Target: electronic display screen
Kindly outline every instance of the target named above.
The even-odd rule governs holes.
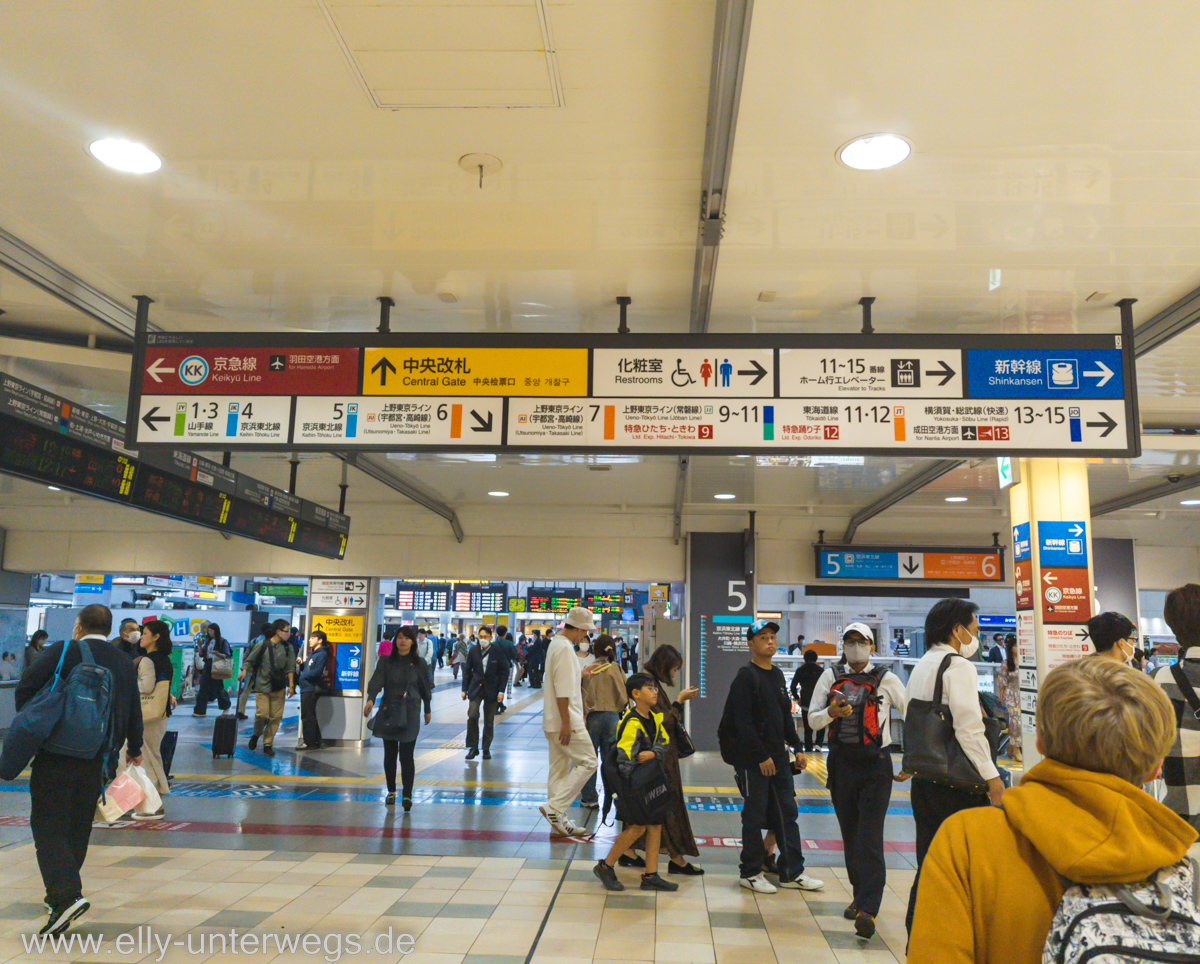
[[[429,584],[425,586],[401,583],[398,585],[396,609],[403,610],[445,612],[450,610],[450,586]]]
[[[294,529],[297,524],[294,520],[264,507],[252,504],[239,499],[234,501],[226,528],[233,533],[282,547],[290,547]]]
[[[308,522],[301,521],[297,526],[292,547],[300,551],[329,558],[343,559],[348,536]]]
[[[565,614],[572,608],[581,605],[581,590],[575,589],[542,589],[534,588],[529,591],[527,611],[531,613],[542,613]]]
[[[458,613],[501,613],[507,610],[507,587],[505,583],[491,584],[474,584],[456,583],[453,588],[452,597],[452,611]]]
[[[234,501],[228,496],[209,487],[157,469],[149,468],[143,465],[138,475],[133,498],[134,504],[158,512],[187,519],[202,525],[220,528],[225,527]]]
[[[622,593],[589,593],[585,598],[584,605],[596,615],[614,615],[621,616],[632,601],[631,595]]]
[[[3,433],[3,440],[0,444],[0,471],[106,499],[122,502],[130,501],[137,465],[133,459],[71,439],[65,435],[22,422],[7,416],[0,416],[0,429]]]

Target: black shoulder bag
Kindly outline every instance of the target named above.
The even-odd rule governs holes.
[[[1200,699],[1185,672],[1180,661],[1171,666],[1172,675],[1185,700],[1198,721],[1200,721]]]
[[[962,749],[955,734],[952,714],[949,707],[943,703],[944,675],[956,653],[947,653],[939,668],[931,701],[910,699],[905,717],[903,767],[904,771],[927,781],[974,793],[986,794],[987,784],[974,764]],[[984,722],[988,740],[994,759],[996,734]]]

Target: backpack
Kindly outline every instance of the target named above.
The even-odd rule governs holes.
[[[1188,858],[1161,870],[1147,880],[1136,884],[1091,885],[1068,882],[1044,945],[1043,964],[1133,964],[1137,962],[1179,962],[1200,960],[1200,912],[1196,906],[1200,887],[1200,871],[1194,861]]]
[[[883,666],[877,666],[867,673],[842,672],[830,687],[830,695],[838,693],[853,707],[854,713],[850,717],[833,719],[830,725],[830,742],[841,746],[854,747],[870,755],[878,755],[882,746],[882,735],[880,713],[882,698],[879,694],[880,685],[887,668]]]
[[[618,798],[618,812],[620,819],[628,825],[653,826],[663,824],[674,796],[662,762],[656,759],[636,764],[627,779],[622,776],[618,760],[618,748],[614,742],[602,760],[601,773],[605,788],[605,799],[601,815],[601,824],[606,822],[614,797]]]
[[[720,753],[723,762],[735,768],[740,766],[737,737],[735,715],[729,695],[727,697],[725,705],[717,730],[717,735]]]
[[[321,681],[318,685],[318,691],[324,695],[331,693],[335,687],[335,660],[333,651],[326,645],[326,663],[324,673]]]
[[[94,661],[90,645],[78,641],[82,661],[71,670],[65,680],[63,714],[41,748],[48,752],[80,759],[94,759],[107,745],[110,731],[114,681],[110,670]],[[64,646],[64,651],[71,645],[69,640]]]
[[[275,642],[269,638],[264,641],[264,649],[260,653],[255,666],[256,673],[261,671],[264,658],[269,662],[269,689],[273,692],[287,688],[287,670],[277,668],[274,653]]]

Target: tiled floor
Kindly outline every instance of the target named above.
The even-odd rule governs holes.
[[[542,797],[547,765],[539,692],[517,689],[509,716],[498,725],[493,761],[466,762],[461,748],[465,711],[447,671],[435,696],[434,720],[418,744],[418,786],[413,813],[384,807],[379,748],[295,753],[295,706],[290,704],[274,760],[247,750],[244,726],[235,760],[213,761],[207,745],[213,724],[182,714],[171,720],[180,737],[165,822],[97,829],[83,879],[94,908],[71,932],[109,940],[102,948],[28,952],[22,940],[44,921],[41,882],[28,836],[28,792],[18,783],[0,795],[0,961],[279,961],[407,961],[411,964],[581,964],[608,961],[748,964],[903,961],[903,913],[912,879],[912,827],[905,789],[897,787],[887,825],[888,890],[875,939],[860,942],[840,913],[849,901],[837,827],[817,766],[800,783],[801,826],[810,872],[827,880],[824,892],[755,896],[737,886],[738,799],[727,767],[707,753],[684,762],[684,783],[706,877],[680,878],[676,895],[638,891],[636,871],[619,871],[630,890],[606,894],[590,871],[616,831],[605,826],[594,843],[552,842],[536,808]],[[318,953],[278,949],[308,933]],[[235,953],[228,943],[232,932],[260,943]],[[393,940],[411,935],[411,954],[402,955]],[[344,940],[366,934],[357,953]],[[169,940],[165,952],[149,940]]]

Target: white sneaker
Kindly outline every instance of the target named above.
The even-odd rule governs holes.
[[[740,886],[757,893],[768,894],[773,894],[777,893],[777,888],[767,880],[764,874],[760,873],[752,877],[744,877],[740,878]]]
[[[551,826],[552,835],[559,836],[569,836],[568,830],[564,828],[564,818],[550,810],[547,806],[541,806],[538,810]]]
[[[819,891],[823,889],[825,885],[824,881],[810,876],[806,873],[802,873],[799,877],[791,880],[781,880],[779,884],[779,888],[790,889],[794,889],[808,891]]]
[[[568,836],[576,837],[591,838],[595,836],[594,832],[588,831],[587,829],[576,824],[566,817],[560,819],[560,824]]]

